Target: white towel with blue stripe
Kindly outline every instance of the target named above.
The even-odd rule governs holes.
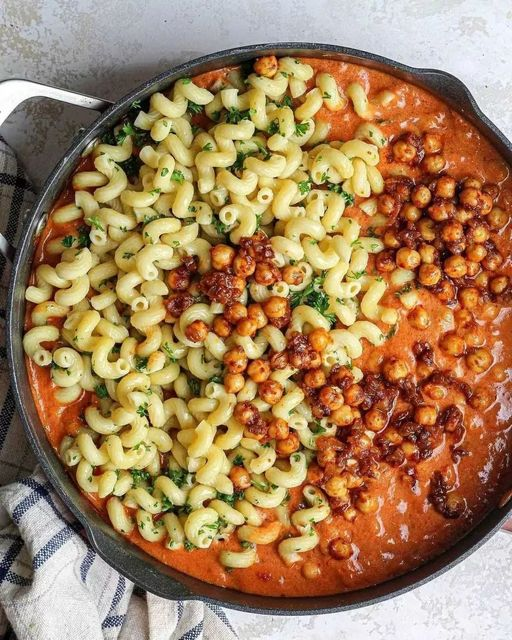
[[[175,640],[234,640],[238,637],[222,608],[197,602],[171,602],[140,590],[101,559],[89,545],[82,527],[61,501],[36,463],[25,438],[10,387],[5,345],[5,305],[9,268],[0,255],[0,584],[0,640]],[[19,232],[19,223],[35,197],[13,153],[0,137],[0,230],[14,246]]]

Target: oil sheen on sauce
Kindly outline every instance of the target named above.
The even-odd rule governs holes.
[[[151,555],[178,570],[210,583],[251,593],[279,596],[307,596],[337,593],[373,585],[409,571],[449,547],[477,522],[496,504],[505,486],[505,469],[510,468],[512,399],[509,378],[512,362],[512,318],[510,308],[505,307],[487,330],[493,334],[495,359],[505,372],[505,380],[497,382],[492,368],[480,377],[468,372],[464,379],[473,387],[476,383],[496,386],[497,402],[481,416],[468,405],[465,409],[466,438],[463,446],[471,452],[457,464],[452,461],[448,445],[443,442],[430,459],[417,464],[418,485],[414,493],[398,469],[382,464],[380,479],[373,481],[370,491],[379,496],[380,509],[374,515],[360,515],[352,524],[339,517],[317,525],[322,541],[305,559],[320,564],[321,574],[313,581],[303,577],[300,563],[286,568],[277,553],[277,544],[258,546],[259,562],[248,569],[226,571],[217,560],[221,548],[239,548],[235,540],[216,544],[208,550],[169,551],[160,543],[148,543],[134,530],[129,539]],[[443,103],[424,90],[383,73],[360,66],[327,60],[305,59],[316,71],[332,73],[342,88],[356,79],[373,95],[384,89],[394,90],[399,98],[386,111],[386,120],[379,124],[387,136],[396,136],[406,131],[435,131],[443,134],[448,173],[458,179],[471,176],[502,185],[499,205],[508,210],[512,209],[512,182],[507,165],[477,130]],[[35,401],[50,442],[56,449],[63,435],[74,434],[81,425],[80,416],[85,406],[95,402],[95,395],[85,392],[73,405],[61,406],[54,398],[48,368],[40,368],[27,361]],[[385,351],[386,356],[408,357],[411,368],[415,361],[410,348],[416,340],[427,340],[432,346],[441,369],[454,369],[457,360],[442,353],[436,346],[440,334],[450,329],[445,307],[433,295],[421,290],[421,301],[433,320],[430,329],[418,331],[403,320],[396,335],[379,348],[367,348],[357,364],[363,368],[370,352]],[[457,520],[447,520],[433,509],[428,501],[429,479],[436,468],[453,477],[455,487],[467,500],[466,516]],[[360,121],[351,109],[333,114],[323,108],[316,116],[331,122],[330,139],[350,140]],[[75,232],[76,224],[71,222],[67,231],[60,225],[57,231],[50,220],[40,237],[36,249],[34,267],[41,262],[57,262],[45,250],[46,243],[55,236]],[[350,560],[335,560],[328,554],[328,542],[349,530],[352,535],[353,554]],[[194,78],[197,84],[209,87],[228,72],[221,70]],[[496,242],[503,256],[510,255],[510,230],[506,226]],[[95,496],[89,495],[90,500],[106,519],[104,504]],[[72,201],[72,190],[63,193],[56,206]],[[293,490],[290,504],[291,508],[299,502],[299,491]],[[508,258],[501,272],[511,276],[512,272]],[[461,402],[449,393],[444,403]],[[384,156],[379,167],[386,177],[386,160]],[[384,302],[389,305],[396,304],[391,293]],[[89,160],[84,159],[79,169],[88,168]]]

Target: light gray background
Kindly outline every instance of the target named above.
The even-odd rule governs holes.
[[[455,74],[467,84],[486,114],[512,138],[512,2],[508,0],[370,0],[366,1],[322,0],[169,0],[144,2],[140,0],[0,0],[0,79],[17,76],[46,82],[114,100],[133,86],[172,65],[212,51],[243,44],[290,40],[333,43],[372,51],[412,65],[441,68]],[[379,605],[344,614],[298,618],[275,618],[234,613],[230,615],[242,637],[251,639],[332,639],[455,640],[459,638],[483,640],[511,638],[512,632],[512,536],[500,533],[464,564],[416,591]],[[47,101],[34,101],[17,110],[0,132],[16,148],[36,186],[40,186],[78,128],[94,119],[93,114]]]

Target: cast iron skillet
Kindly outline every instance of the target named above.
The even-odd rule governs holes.
[[[35,236],[85,149],[93,140],[118,122],[133,101],[148,98],[153,92],[166,90],[172,82],[185,75],[191,76],[226,66],[243,62],[265,54],[320,57],[359,64],[386,72],[431,91],[462,114],[485,135],[507,161],[512,165],[512,145],[490,120],[481,112],[467,88],[454,76],[438,70],[412,68],[374,54],[338,46],[307,43],[279,43],[240,47],[208,55],[180,65],[149,80],[114,104],[79,94],[21,80],[11,80],[0,84],[0,124],[14,107],[28,97],[41,96],[51,97],[101,111],[99,118],[75,139],[46,182],[31,213],[24,222],[21,242],[15,255],[8,301],[8,353],[16,402],[29,440],[44,471],[65,503],[82,524],[92,545],[101,557],[119,572],[143,588],[164,598],[185,600],[196,599],[245,611],[278,615],[294,615],[343,611],[375,603],[409,591],[448,570],[478,548],[498,530],[512,510],[512,500],[504,508],[494,508],[484,520],[456,544],[441,555],[415,570],[376,586],[344,594],[310,598],[277,598],[247,594],[207,584],[163,565],[124,539],[100,518],[89,502],[76,488],[48,442],[33,402],[25,365],[22,344],[25,305],[24,292],[29,275]],[[6,255],[13,251],[4,240],[0,245]]]

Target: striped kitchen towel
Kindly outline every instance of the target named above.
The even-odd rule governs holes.
[[[204,638],[210,640],[232,640],[238,637],[222,608],[197,602],[172,602],[142,591],[110,567],[90,547],[80,524],[63,504],[39,468],[25,438],[10,386],[6,356],[5,313],[9,266],[0,255],[0,597],[0,640],[98,640],[102,639],[115,640],[192,640]],[[0,230],[10,243],[16,244],[20,230],[20,223],[34,199],[34,194],[11,149],[0,139]]]

